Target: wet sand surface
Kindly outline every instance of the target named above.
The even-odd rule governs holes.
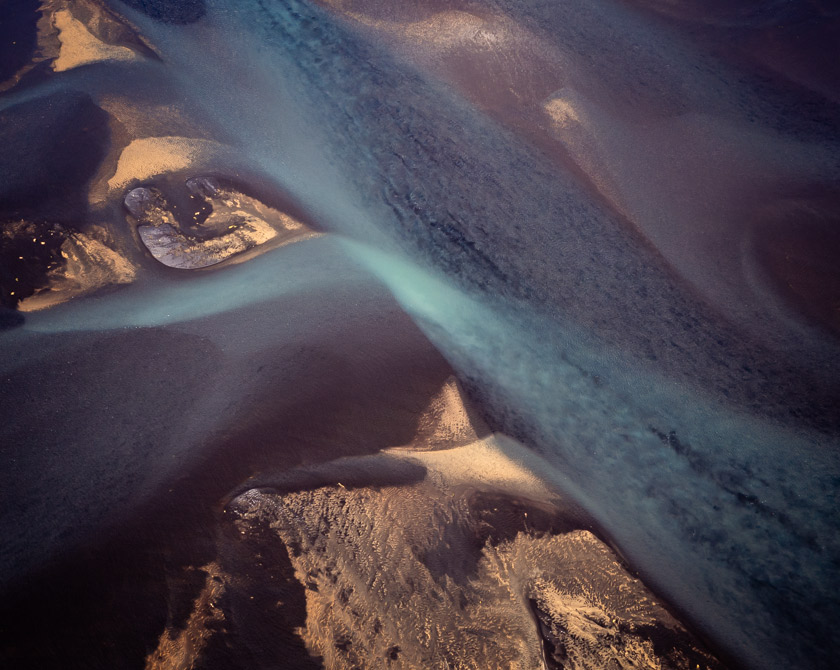
[[[50,0],[6,3],[0,31],[0,580],[0,659],[4,666],[43,668],[518,668],[831,669],[837,656],[840,454],[840,286],[837,269],[840,159],[840,67],[830,58],[840,19],[830,3],[454,0],[394,4],[383,0]]]

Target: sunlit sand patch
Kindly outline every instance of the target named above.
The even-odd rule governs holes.
[[[570,101],[559,97],[551,99],[545,103],[544,108],[554,124],[561,128],[566,128],[573,124],[582,122],[577,111]]]
[[[443,562],[454,566],[473,557],[465,556],[466,541],[452,539],[454,546],[438,546],[445,529],[453,528],[465,511],[448,507],[448,499],[428,497],[416,488],[402,488],[381,493],[368,489],[345,490],[323,489],[280,497],[250,491],[235,501],[232,510],[237,526],[246,537],[266,526],[287,544],[297,580],[306,587],[306,622],[300,634],[311,654],[322,657],[324,668],[347,670],[355,667],[432,668],[538,668],[541,644],[527,612],[492,583],[472,588],[457,575],[436,575],[423,563],[425,555],[444,551]]]
[[[487,20],[470,13],[459,11],[448,11],[435,14],[430,19],[411,23],[399,29],[408,38],[421,41],[441,47],[446,47],[466,43],[475,43],[490,46],[500,46],[510,38],[509,33],[496,21]]]
[[[639,580],[630,575],[610,549],[590,532],[580,529],[566,534],[535,537],[520,532],[512,541],[485,548],[479,564],[478,582],[507,582],[512,598],[526,597],[535,616],[544,642],[544,652],[549,660],[548,667],[648,669],[675,668],[720,667],[716,661],[692,643],[685,629],[656,599]],[[660,644],[670,636],[671,644]]]
[[[241,494],[228,508],[240,538],[267,546],[270,538],[279,538],[286,545],[295,577],[306,590],[306,620],[300,634],[311,654],[322,657],[325,668],[347,670],[358,667],[421,668],[600,668],[696,670],[722,667],[623,565],[615,554],[589,531],[576,529],[558,511],[508,496],[456,495],[423,484],[410,486],[344,488],[331,486],[281,495],[254,490]]]
[[[583,172],[597,190],[626,218],[637,223],[626,205],[614,173],[605,157],[599,130],[599,117],[593,110],[593,105],[573,88],[567,86],[555,92],[542,103],[542,112],[548,117],[549,123],[547,130],[550,137],[560,142],[572,160]]]
[[[20,311],[29,312],[48,308],[79,296],[107,286],[131,283],[135,279],[136,269],[132,263],[116,251],[91,236],[76,232],[70,234],[61,246],[60,252],[63,262],[51,269],[47,276],[47,286],[19,304]]]
[[[112,8],[97,0],[41,0],[38,11],[36,46],[31,59],[9,78],[0,83],[0,93],[12,89],[35,68],[41,63],[48,62],[53,71],[59,73],[92,63],[125,63],[158,56],[154,46]]]
[[[160,636],[156,649],[146,657],[145,670],[182,670],[194,667],[207,643],[214,633],[212,627],[224,621],[224,615],[219,602],[224,594],[229,576],[225,574],[216,563],[212,562],[200,569],[207,575],[204,587],[193,603],[193,609],[183,629],[178,631],[167,628]]]
[[[68,10],[64,9],[56,12],[53,19],[61,45],[58,57],[53,61],[52,66],[55,71],[62,72],[83,65],[100,61],[129,61],[139,59],[138,54],[129,48],[122,46],[106,44],[93,35],[82,22],[76,19]]]
[[[466,408],[461,388],[454,376],[449,378],[437,394],[431,400],[429,405],[419,418],[416,438],[407,448],[422,450],[448,448],[465,445],[477,441],[479,437]]]
[[[512,28],[501,19],[485,19],[469,13],[457,11],[437,13],[429,19],[394,28],[400,35],[417,42],[432,45],[438,48],[451,48],[467,45],[496,49],[501,49],[512,46],[514,35]]]
[[[326,0],[326,4],[332,9],[368,28],[407,39],[413,42],[433,46],[437,48],[448,48],[466,44],[482,45],[489,47],[500,47],[510,42],[514,35],[512,22],[503,17],[493,16],[486,18],[469,12],[458,10],[449,10],[437,12],[428,17],[414,21],[395,21],[378,18],[372,14],[346,7],[344,2],[333,0]]]
[[[151,137],[136,139],[123,149],[118,161],[115,173],[108,181],[108,186],[112,189],[121,189],[133,181],[141,181],[163,174],[182,170],[202,164],[215,155],[226,153],[222,144],[209,140],[174,136],[167,137]]]
[[[407,451],[403,449],[389,449],[384,453],[399,458],[409,458],[418,462],[428,469],[430,477],[440,485],[451,487],[466,485],[488,490],[503,490],[536,499],[548,500],[557,497],[557,490],[546,483],[546,474],[552,474],[557,478],[561,478],[560,474],[540,457],[517,442],[503,435],[493,435],[467,445],[448,449],[429,451]]]
[[[172,103],[132,100],[124,96],[105,94],[97,98],[97,103],[110,117],[111,146],[88,190],[88,200],[92,208],[101,207],[115,195],[113,190],[120,190],[133,180],[139,181],[168,172],[168,166],[182,168],[193,165],[196,169],[206,168],[211,160],[220,165],[228,165],[232,152],[224,146],[202,137],[202,130],[182,107]]]
[[[600,127],[604,122],[599,108],[590,100],[573,87],[566,85],[546,97],[540,104],[543,115],[549,119],[548,130],[550,135],[564,143],[582,164],[595,158],[594,153],[598,151]]]

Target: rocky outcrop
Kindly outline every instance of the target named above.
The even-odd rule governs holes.
[[[124,200],[125,207],[137,225],[137,233],[144,246],[158,262],[169,267],[181,269],[198,269],[212,266],[272,241],[277,245],[312,236],[312,231],[294,218],[270,207],[213,177],[197,176],[187,180],[183,186],[187,195],[180,194],[183,203],[180,208],[172,202],[156,187],[137,187],[127,193]]]

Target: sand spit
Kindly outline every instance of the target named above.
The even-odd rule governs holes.
[[[463,390],[456,378],[452,375],[440,390],[431,400],[427,408],[418,418],[417,434],[411,444],[403,448],[413,451],[455,447],[474,443],[483,435],[490,432],[482,420],[468,410],[464,399]]]
[[[140,57],[135,51],[123,46],[107,44],[96,38],[86,27],[82,22],[77,19],[67,10],[60,10],[55,13],[53,19],[61,46],[58,56],[52,63],[52,68],[57,72],[65,71],[83,65],[100,61],[133,61]]]
[[[224,149],[217,142],[198,138],[176,137],[149,137],[135,139],[122,150],[114,174],[108,181],[109,188],[113,190],[125,188],[132,182],[147,180],[162,174],[189,169],[197,169],[206,165]]]

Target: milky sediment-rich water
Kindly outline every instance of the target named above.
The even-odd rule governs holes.
[[[5,643],[3,654],[18,664],[140,667],[274,667],[283,653],[295,667],[586,667],[668,667],[829,668],[837,651],[840,323],[837,267],[840,158],[840,69],[828,57],[840,16],[828,3],[431,0],[399,6],[374,0],[113,2],[51,0],[40,5],[12,2],[3,40],[20,42],[0,90],[2,301],[3,580],[6,629],[30,644]],[[155,595],[134,624],[106,613],[145,588]],[[414,624],[383,632],[377,620],[395,605],[411,609]],[[641,610],[609,595],[633,573],[645,584],[630,588]],[[369,543],[402,515],[408,520],[387,550]],[[527,511],[556,521],[485,530]],[[82,591],[76,624],[63,621],[60,605]],[[109,652],[91,657],[92,632],[105,626]],[[98,570],[115,589],[111,601],[90,586]],[[574,563],[579,587],[548,564]],[[271,587],[286,606],[267,616]],[[487,494],[506,512],[485,518]],[[401,510],[408,498],[434,519]],[[594,611],[597,633],[575,618]]]

